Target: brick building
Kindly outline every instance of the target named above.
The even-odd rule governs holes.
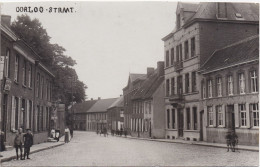
[[[206,116],[203,105],[199,102],[201,89],[200,82],[202,77],[198,74],[198,70],[215,51],[224,47],[230,44],[254,35],[259,34],[259,8],[258,4],[248,3],[235,3],[213,2],[205,2],[197,4],[185,3],[179,2],[176,11],[176,25],[174,30],[169,34],[163,38],[165,50],[165,92],[166,138],[182,138],[188,140],[208,140],[205,133],[206,129],[205,124]]]
[[[138,89],[141,85],[141,84],[146,78],[146,74],[138,74],[130,73],[129,76],[127,85],[124,89],[123,87],[124,106],[124,125],[125,129],[129,134],[131,131],[131,119],[133,108],[132,99],[131,99],[134,94]]]
[[[93,131],[102,130],[105,126],[108,130],[107,119],[107,109],[118,99],[116,98],[110,98],[108,99],[99,99],[88,111],[87,109],[86,120],[86,130],[89,131]]]
[[[52,72],[47,67],[41,63],[41,57],[35,53],[33,49],[15,35],[10,29],[10,22],[11,18],[10,16],[2,15],[1,32],[1,55],[3,55],[1,58],[1,80],[1,115],[1,130],[5,132],[5,140],[8,145],[13,145],[13,140],[15,136],[15,131],[19,128],[28,129],[26,128],[31,128],[34,134],[34,143],[39,143],[47,141],[48,133],[50,130],[50,114],[52,110],[52,88],[54,76]]]
[[[131,118],[131,136],[150,138],[165,138],[165,118],[164,113],[165,115],[164,108],[164,62],[157,62],[157,69],[151,68],[147,68],[147,74],[146,78],[141,85],[135,92],[132,97],[133,110]]]
[[[112,130],[116,131],[117,130],[124,129],[124,100],[123,96],[120,96],[107,110],[107,114],[108,130]]]
[[[225,135],[228,130],[234,130],[238,136],[240,144],[253,145],[259,145],[259,110],[258,106],[259,100],[258,95],[259,97],[259,72],[259,37],[257,35],[234,43],[216,51],[201,68],[200,72],[203,76],[201,82],[202,91],[201,94],[201,106],[204,106],[206,132],[206,141],[213,142],[218,142],[225,143]]]

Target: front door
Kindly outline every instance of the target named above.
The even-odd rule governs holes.
[[[6,94],[5,93],[3,101],[3,105],[2,120],[2,129],[1,129],[4,133],[4,139],[6,142],[6,132],[7,118],[7,103],[8,95]]]
[[[203,141],[203,128],[204,124],[203,126],[204,121],[203,123],[204,113],[204,111],[201,111],[200,114],[200,141]]]
[[[230,130],[235,130],[235,122],[234,109],[234,105],[228,105],[227,108],[227,128]]]
[[[179,137],[183,137],[183,124],[184,126],[183,121],[183,111],[180,109],[178,109],[179,123],[178,129],[178,133]]]

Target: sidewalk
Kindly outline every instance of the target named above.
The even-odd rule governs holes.
[[[155,139],[145,138],[141,138],[129,136],[126,137],[129,139],[145,140],[152,141],[162,142],[173,143],[188,144],[197,145],[211,147],[225,148],[226,150],[227,146],[226,144],[218,143],[210,143],[202,141],[190,141],[179,139]],[[237,145],[239,146],[235,148],[239,150],[243,150],[250,151],[259,152],[259,147],[257,146],[251,146],[241,145]],[[126,138],[123,135],[121,136],[124,138]],[[115,136],[118,137],[120,136]]]
[[[49,149],[60,146],[65,144],[64,141],[64,136],[62,136],[59,141],[60,142],[47,142],[33,145],[30,150],[30,154],[31,154],[41,151]],[[0,157],[0,163],[2,162],[9,161],[13,159],[16,159],[16,153],[14,149],[12,149],[10,150],[1,152],[0,155],[4,156],[2,157]],[[20,157],[20,154],[19,155]]]

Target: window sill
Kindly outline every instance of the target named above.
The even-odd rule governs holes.
[[[192,92],[181,94],[185,96],[189,95],[198,94],[200,92],[196,91],[193,91],[195,92]]]
[[[166,129],[164,130],[173,131],[179,131],[176,129]]]
[[[192,130],[188,129],[190,130],[182,130],[185,132],[199,132],[199,130]]]
[[[259,127],[255,127],[257,126],[250,128],[253,130],[259,130]]]

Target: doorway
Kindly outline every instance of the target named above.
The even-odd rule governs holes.
[[[231,130],[235,130],[235,120],[234,109],[234,105],[228,105],[227,108],[227,122],[228,120],[227,124],[227,128]]]
[[[4,141],[6,141],[6,136],[7,128],[6,130],[7,120],[7,109],[8,95],[6,94],[4,94],[3,105],[2,120],[2,129],[1,129],[4,133]]]
[[[183,111],[180,109],[178,109],[179,122],[178,131],[178,135],[179,137],[183,137],[183,124],[184,126],[183,121]]]
[[[203,141],[203,128],[204,124],[203,120],[204,116],[204,112],[203,109],[200,113],[200,141]]]

